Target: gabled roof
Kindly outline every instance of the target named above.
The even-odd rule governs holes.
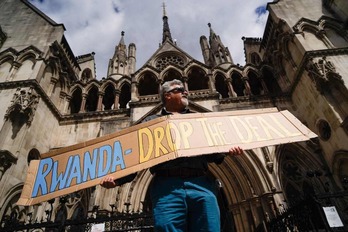
[[[35,12],[45,20],[53,26],[62,26],[66,31],[65,25],[61,23],[57,23],[41,11],[29,2],[26,0],[21,0],[21,1]]]

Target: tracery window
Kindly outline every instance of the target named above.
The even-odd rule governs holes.
[[[183,58],[176,55],[170,55],[168,56],[164,56],[157,60],[155,65],[159,70],[163,70],[164,68],[170,64],[173,64],[182,67],[184,66],[184,62]]]

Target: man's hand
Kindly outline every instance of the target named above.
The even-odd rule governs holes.
[[[114,188],[118,185],[117,184],[115,180],[111,175],[108,175],[106,176],[101,180],[100,185],[105,188],[110,189],[110,188]]]
[[[229,153],[229,155],[234,156],[238,156],[242,154],[243,154],[243,149],[238,146],[230,148]]]

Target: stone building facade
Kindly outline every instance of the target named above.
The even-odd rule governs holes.
[[[104,210],[137,211],[150,207],[148,189],[153,177],[147,169],[139,173],[134,181],[111,190],[103,189],[99,186],[67,196],[67,202],[62,206],[58,200],[28,207],[16,205],[24,183],[29,162],[52,150],[92,139],[118,131],[140,122],[146,116],[159,112],[161,107],[158,91],[160,84],[170,79],[181,79],[189,92],[190,108],[198,112],[213,112],[276,107],[280,110],[288,110],[318,135],[317,139],[304,142],[259,148],[245,151],[245,156],[234,158],[228,156],[220,166],[212,164],[209,168],[209,174],[220,181],[219,201],[223,223],[233,231],[253,231],[264,221],[275,217],[283,210],[309,194],[320,193],[342,193],[339,198],[333,200],[344,222],[348,223],[347,201],[344,194],[348,185],[348,29],[348,2],[344,0],[279,0],[268,3],[269,16],[262,38],[243,38],[246,61],[244,66],[235,64],[228,49],[210,23],[207,36],[201,36],[200,41],[204,63],[200,62],[181,49],[172,39],[167,14],[163,15],[163,37],[161,45],[141,68],[136,69],[136,44],[125,45],[123,32],[114,54],[110,59],[106,78],[96,80],[94,53],[86,54],[75,57],[64,35],[64,25],[56,23],[26,0],[1,0],[0,5],[0,215],[1,219],[14,213],[24,222],[29,212],[39,222],[47,217],[45,211],[53,206],[51,218],[77,218],[86,215],[95,205]]]

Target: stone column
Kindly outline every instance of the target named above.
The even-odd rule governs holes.
[[[158,88],[158,94],[160,94],[161,85],[163,84],[163,80],[159,79],[157,80]]]
[[[237,95],[233,88],[232,84],[231,81],[232,83],[232,78],[226,78],[225,83],[226,83],[229,90],[229,95],[233,97],[237,97]]]
[[[136,102],[139,101],[138,94],[138,82],[137,82],[135,77],[133,73],[131,76],[132,83],[131,81],[131,100],[132,102]]]
[[[121,91],[117,89],[115,91],[114,107],[115,110],[118,110],[119,108],[119,98]]]
[[[66,95],[63,108],[63,113],[68,114],[72,113],[70,112],[68,112],[68,107],[69,109],[70,102],[72,98],[70,95]]]
[[[10,81],[13,80],[13,79],[21,65],[21,64],[15,61],[12,63],[12,69],[11,67],[10,72],[9,79]]]
[[[251,94],[251,90],[250,85],[248,81],[248,77],[243,77],[242,79],[244,83],[245,88],[245,92],[243,93],[247,96],[250,96]]]
[[[85,93],[83,93],[82,96],[82,100],[80,109],[79,113],[83,113],[87,111],[85,109],[86,105],[86,100],[88,95]]]
[[[58,80],[57,78],[56,80],[56,78],[52,76],[51,79],[49,87],[47,93],[48,96],[52,96],[51,95],[56,84]]]
[[[185,89],[188,90],[188,77],[184,76],[183,79],[183,84]]]
[[[210,73],[205,76],[208,78],[208,81],[210,92],[214,93],[216,92],[215,83],[214,78],[213,80],[213,75]]]
[[[98,96],[97,111],[102,111],[102,106],[103,106],[102,102],[104,94],[104,92],[100,92],[99,91]]]

